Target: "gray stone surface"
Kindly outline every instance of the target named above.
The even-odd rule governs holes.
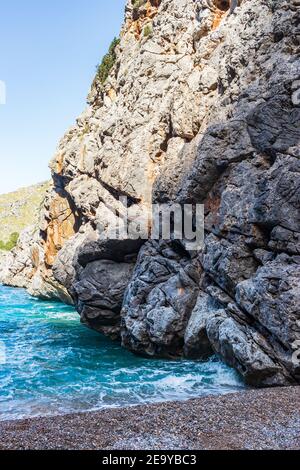
[[[82,322],[96,330],[110,335],[115,339],[119,337],[120,321],[120,316],[125,288],[132,273],[134,265],[129,263],[118,263],[108,260],[96,261],[90,263],[82,270],[78,280],[73,287],[75,294],[76,301]]]
[[[47,198],[41,224],[41,238],[38,244],[42,257],[31,284],[31,292],[43,297],[59,297],[74,303],[86,324],[114,337],[120,336],[124,346],[139,354],[170,357],[183,355],[203,358],[215,351],[242,374],[247,382],[256,385],[285,385],[299,381],[299,367],[292,362],[293,343],[300,339],[299,304],[300,201],[299,196],[300,121],[299,0],[242,0],[233,13],[229,15],[229,3],[216,0],[151,0],[134,9],[131,0],[127,2],[124,27],[116,51],[116,63],[104,85],[95,78],[89,95],[87,108],[63,138],[51,163],[54,187]],[[128,197],[130,221],[134,220],[136,212],[147,213],[152,201],[201,203],[205,205],[205,244],[203,252],[189,253],[179,241],[132,243],[104,239],[100,234],[106,234],[125,217],[125,207],[119,196]]]
[[[0,283],[7,285],[13,285],[20,288],[28,288],[39,264],[38,253],[35,253],[35,245],[39,234],[36,231],[36,227],[30,226],[21,233],[16,247],[10,252],[2,253],[1,257],[0,272]]]

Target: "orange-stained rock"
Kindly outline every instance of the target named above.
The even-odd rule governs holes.
[[[64,164],[64,155],[63,153],[59,153],[56,155],[55,164],[55,168],[52,169],[55,171],[55,173],[60,174],[62,173]]]
[[[137,17],[133,16],[128,19],[125,26],[125,31],[132,32],[138,41],[144,28],[149,21],[151,21],[157,15],[159,7],[161,3],[161,0],[148,0],[145,4],[140,6],[141,7],[137,10]]]
[[[213,21],[212,28],[213,30],[217,29],[220,24],[222,20],[226,14],[224,11],[220,10],[216,10],[216,13],[215,11]]]
[[[52,199],[49,211],[50,221],[47,229],[47,233],[45,245],[45,262],[47,266],[52,266],[58,252],[63,246],[65,242],[75,234],[75,229],[76,219],[74,214],[71,209],[67,198],[58,195],[53,199]]]

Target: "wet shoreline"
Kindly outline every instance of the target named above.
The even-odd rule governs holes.
[[[0,449],[43,450],[53,449],[62,450],[176,450],[235,449],[300,449],[300,387],[287,387],[285,388],[254,390],[218,396],[209,396],[181,402],[171,402],[122,408],[105,409],[101,411],[42,418],[0,422]]]

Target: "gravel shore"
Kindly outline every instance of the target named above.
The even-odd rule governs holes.
[[[0,422],[0,449],[22,449],[45,450],[52,449],[145,450],[260,449],[300,449],[300,387],[289,387],[280,389],[255,390],[220,396],[205,397],[184,402],[174,402],[108,410],[63,416],[30,419]]]

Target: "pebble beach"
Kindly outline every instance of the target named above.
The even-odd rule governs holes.
[[[43,418],[37,418],[13,421],[4,421],[0,423],[0,450],[235,450],[239,449],[260,450],[277,450],[300,449],[300,387],[286,387],[288,388],[255,390],[230,394],[222,396],[212,396],[181,402],[172,402],[125,408],[106,409],[102,411]]]

